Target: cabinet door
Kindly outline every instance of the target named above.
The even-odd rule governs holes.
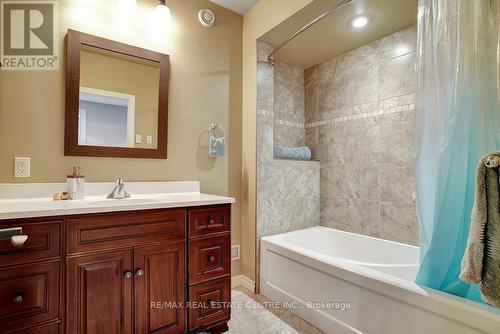
[[[136,248],[134,252],[135,278],[135,333],[139,334],[152,333],[185,333],[185,282],[186,278],[185,267],[185,242],[175,242],[173,243],[164,243],[143,247]]]
[[[60,314],[60,270],[61,262],[53,262],[37,263],[5,268],[0,269],[0,333],[13,332],[19,332],[19,329],[30,327],[45,322],[59,318]]]
[[[113,334],[123,334],[132,333],[132,288],[133,284],[132,265],[132,250],[126,250],[79,257],[67,259],[67,333],[90,334],[100,333]]]

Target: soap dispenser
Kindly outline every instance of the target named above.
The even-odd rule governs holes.
[[[70,197],[73,200],[83,199],[84,197],[84,192],[85,178],[84,176],[80,174],[81,168],[78,166],[74,166],[73,169],[73,174],[67,176],[67,190]]]

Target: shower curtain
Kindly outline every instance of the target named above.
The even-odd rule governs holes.
[[[420,0],[418,15],[418,47],[417,64],[419,80],[414,130],[416,189],[416,203],[420,227],[421,267],[416,280],[419,284],[477,301],[481,300],[478,287],[465,284],[459,280],[460,266],[466,245],[474,196],[474,178],[476,165],[481,157],[491,151],[500,151],[500,43],[499,39],[500,11],[500,0]]]

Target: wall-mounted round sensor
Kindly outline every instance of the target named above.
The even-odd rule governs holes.
[[[201,24],[206,27],[212,27],[215,23],[215,16],[213,12],[211,10],[207,9],[201,9],[198,14],[198,18]]]

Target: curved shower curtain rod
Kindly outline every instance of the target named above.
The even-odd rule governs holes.
[[[280,44],[268,55],[267,60],[270,65],[275,65],[276,61],[273,57],[274,54],[289,42],[299,35],[307,30],[317,23],[321,21],[329,15],[335,13],[339,9],[345,5],[353,1],[354,0],[342,0],[333,7],[323,13],[296,32],[286,40]]]

